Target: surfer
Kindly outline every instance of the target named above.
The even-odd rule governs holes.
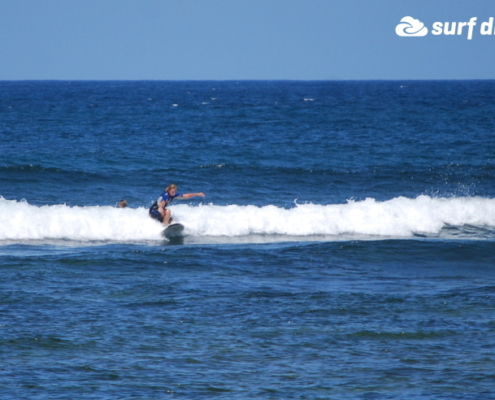
[[[177,194],[177,186],[171,183],[149,209],[149,213],[150,217],[157,220],[161,222],[166,226],[170,224],[172,219],[171,216],[171,211],[167,207],[171,204],[174,199],[187,199],[198,196],[205,197],[205,194],[201,192],[197,193]]]

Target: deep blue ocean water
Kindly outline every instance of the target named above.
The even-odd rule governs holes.
[[[495,81],[249,82],[26,82],[0,82],[0,399],[9,399],[495,399]],[[147,209],[169,183],[177,183],[180,192],[206,192],[206,197],[177,201],[170,207],[174,218],[185,225],[185,238],[168,241],[161,236],[162,226],[148,217]],[[129,202],[127,210],[114,207],[121,198]]]

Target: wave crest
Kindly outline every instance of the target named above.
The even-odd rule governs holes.
[[[377,238],[405,238],[420,234],[428,236],[438,235],[445,228],[468,226],[495,229],[495,200],[481,197],[437,198],[421,196],[413,199],[401,197],[381,202],[371,198],[361,201],[349,201],[345,204],[332,204],[328,205],[304,204],[288,209],[275,206],[234,205],[218,206],[212,204],[195,206],[180,204],[172,207],[174,218],[186,226],[185,234],[192,236],[218,236],[237,237],[253,235],[304,237],[308,240],[316,236],[348,237],[365,236]],[[0,197],[0,241],[45,240],[49,239],[77,241],[138,241],[161,240],[162,225],[149,218],[147,208],[123,209],[107,206],[70,207],[66,205],[38,206],[31,205],[24,201],[7,200]]]

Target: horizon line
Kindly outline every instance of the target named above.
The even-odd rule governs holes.
[[[55,79],[31,79],[0,79],[0,82],[361,82],[382,81],[386,82],[403,81],[422,81],[426,82],[437,81],[495,81],[495,78],[442,78],[438,79],[432,78],[428,79],[424,78],[404,78],[384,79],[380,78],[364,79]]]

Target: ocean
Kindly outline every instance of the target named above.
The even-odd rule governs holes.
[[[48,399],[495,399],[495,81],[0,81],[0,393],[1,400]],[[204,192],[207,196],[175,201],[170,207],[174,221],[184,224],[184,237],[167,240],[162,236],[163,226],[148,216],[148,208],[171,182],[177,184],[180,193]],[[129,208],[115,207],[124,198]]]

